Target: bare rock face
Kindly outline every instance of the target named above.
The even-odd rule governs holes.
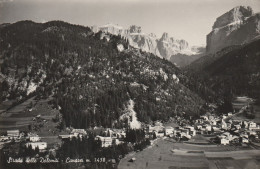
[[[163,33],[162,37],[158,40],[158,49],[160,53],[165,59],[170,60],[171,56],[176,54],[179,53],[188,53],[190,50],[189,43],[184,40],[179,40],[172,37],[169,37],[168,33]]]
[[[132,25],[131,25],[129,29],[129,32],[132,33],[141,33],[142,31],[140,26]]]
[[[207,35],[207,52],[211,53],[219,50],[225,47],[233,45],[239,45],[250,41],[260,34],[260,14],[253,14],[251,7],[250,7],[239,6],[234,8],[228,12],[217,18],[213,26],[213,30]]]
[[[92,26],[91,28],[93,32],[96,32],[101,31],[107,33],[109,33],[115,35],[124,35],[129,33],[129,30],[124,29],[123,27],[115,24],[109,23],[107,24],[102,26],[96,27],[98,26]]]
[[[133,33],[128,36],[128,40],[130,45],[136,48],[138,48],[144,51],[152,53],[162,58],[162,57],[159,52],[157,46],[157,41],[156,37],[149,35],[141,33]]]
[[[123,36],[127,38],[130,46],[141,49],[141,50],[152,53],[156,55],[161,58],[164,58],[168,60],[172,61],[171,57],[178,54],[182,54],[180,56],[186,55],[190,56],[198,53],[197,50],[192,49],[189,45],[187,41],[183,40],[176,39],[172,37],[170,37],[168,33],[163,33],[162,37],[158,39],[154,33],[147,34],[143,33],[142,32],[141,26],[131,25],[129,29],[125,29],[122,27],[118,25],[114,24],[107,24],[102,26],[96,27],[98,26],[92,26],[91,29],[95,32],[101,31],[105,33],[111,33],[109,34],[119,35]],[[173,63],[182,63],[177,61]],[[181,56],[178,60],[182,60]]]
[[[155,38],[157,38],[155,34],[154,33],[150,33],[149,36]]]
[[[213,26],[213,29],[222,27],[227,25],[231,23],[237,22],[240,23],[244,21],[246,17],[249,17],[253,15],[253,12],[251,7],[247,7],[239,6],[234,8],[228,12],[217,18],[216,21]]]

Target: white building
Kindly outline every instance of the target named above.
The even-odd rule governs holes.
[[[161,132],[155,132],[157,138],[158,137],[164,137],[164,132],[160,131]]]
[[[174,128],[169,126],[165,127],[165,135],[168,136],[172,134],[173,134]]]
[[[148,132],[150,133],[155,132],[159,132],[164,130],[164,127],[160,125],[153,126],[149,125],[148,128]]]
[[[197,125],[197,129],[200,130],[202,129],[202,125]]]
[[[73,129],[71,132],[72,134],[77,135],[82,134],[80,135],[85,135],[88,133],[84,130],[86,129]]]
[[[125,142],[118,140],[120,139],[113,139],[115,140],[115,144],[118,145],[123,143]]]
[[[222,138],[221,140],[221,144],[224,145],[225,145],[229,144],[229,140],[225,138]]]
[[[248,138],[244,137],[242,139],[242,143],[249,143],[249,142]]]
[[[7,136],[10,138],[15,138],[19,137],[19,132],[20,134],[19,130],[7,130]]]
[[[257,135],[256,131],[248,131],[248,135],[255,135],[256,136]]]
[[[40,141],[41,138],[38,136],[33,136],[29,137],[29,140],[32,142],[36,142]]]
[[[187,126],[189,127],[185,127],[189,130],[189,135],[191,136],[195,136],[196,135],[196,131],[194,127],[192,126]]]
[[[0,141],[3,142],[8,140],[10,139],[6,136],[0,136]]]
[[[213,125],[212,127],[215,132],[218,131],[220,131],[220,129],[217,125]]]
[[[227,129],[227,124],[222,118],[221,127],[223,129]]]
[[[245,122],[244,123],[246,129],[247,128],[248,128],[249,125],[247,121],[244,121],[242,122],[241,123]],[[242,125],[243,124],[241,124],[241,125]]]
[[[259,129],[259,125],[258,127],[257,124],[254,122],[249,122],[248,125],[249,130]]]
[[[101,142],[101,146],[103,147],[107,147],[112,146],[113,139],[110,137],[109,137],[96,136],[96,138],[94,139],[102,141]]]
[[[26,143],[26,147],[29,147],[30,145],[33,147],[31,148],[35,150],[37,146],[39,149],[40,150],[45,150],[47,147],[47,143],[45,142],[28,142],[30,143]]]
[[[209,126],[207,123],[206,127],[206,131],[211,131],[212,128],[210,124]]]
[[[38,134],[30,132],[27,134],[29,136],[27,137],[38,136]]]

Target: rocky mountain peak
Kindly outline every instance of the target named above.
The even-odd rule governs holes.
[[[213,28],[211,32],[207,35],[207,52],[211,53],[220,50],[225,47],[235,45],[240,45],[249,42],[255,38],[256,37],[260,35],[260,31],[259,30],[260,26],[260,21],[259,14],[254,14],[252,8],[248,6],[247,7],[243,6],[239,6],[234,8],[222,15],[217,18],[213,26]]]
[[[169,39],[169,34],[165,32],[162,34],[161,40],[163,40],[168,41]]]
[[[142,31],[141,26],[131,25],[129,29],[130,33],[141,33]]]
[[[152,33],[150,33],[149,36],[155,38],[157,38],[156,34]]]
[[[243,23],[247,17],[249,17],[253,15],[253,11],[251,7],[247,6],[238,6],[234,8],[217,18],[213,26],[213,29],[222,27],[232,23]]]
[[[182,39],[180,41],[179,39],[180,49],[181,50],[188,48],[189,46],[188,42]]]
[[[107,24],[100,27],[113,27],[119,29],[123,29],[123,27],[118,25],[119,24],[107,23]]]
[[[109,23],[106,24],[102,26],[91,26],[92,31],[95,32],[101,31],[106,33],[110,33],[116,35],[123,35],[128,34],[128,30],[125,29],[121,26],[117,24]]]
[[[115,35],[119,35],[123,36],[127,38],[130,46],[141,49],[141,50],[152,53],[156,55],[161,58],[166,58],[164,59],[170,60],[171,56],[174,55],[179,54],[186,55],[188,56],[197,54],[197,50],[191,50],[190,46],[189,46],[188,42],[182,39],[177,39],[173,37],[171,37],[168,33],[164,32],[161,37],[158,38],[154,33],[146,34],[142,32],[142,30],[141,26],[131,25],[128,29],[124,29],[124,28],[118,25],[110,23],[102,26],[92,26],[91,29],[95,32],[101,31],[106,33],[110,33]],[[175,63],[181,63],[177,61],[176,61]]]

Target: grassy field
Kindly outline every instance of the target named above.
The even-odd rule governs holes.
[[[61,140],[57,138],[59,134],[65,134],[65,132],[61,132],[56,128],[57,124],[58,123],[54,123],[52,119],[60,112],[58,110],[54,109],[48,104],[48,100],[37,100],[36,102],[35,98],[30,98],[24,102],[16,106],[15,106],[9,110],[1,113],[0,116],[0,132],[3,133],[11,129],[18,129],[21,131],[33,132],[38,134],[42,139],[41,140],[46,142],[48,143],[48,147],[53,147],[61,143]],[[29,125],[30,125],[32,129],[32,126],[38,126],[37,122],[33,120],[37,115],[40,115],[42,120],[46,120],[45,121],[41,127],[37,129],[29,130]],[[5,106],[1,106],[6,108],[6,104]]]
[[[254,150],[250,148],[243,150],[229,146],[207,145],[197,145],[182,143],[176,143],[167,137],[166,139],[159,140],[153,145],[140,152],[131,153],[121,160],[119,164],[119,169],[232,169],[258,169],[260,166],[258,156],[260,154],[260,150]],[[136,161],[132,162],[128,161],[135,156]]]
[[[29,112],[27,107],[32,103],[35,102],[33,97],[24,102],[14,107],[7,111],[1,112],[0,117],[0,131],[3,132],[10,129],[16,129],[25,130],[27,129],[29,124],[31,124],[32,120],[32,115],[30,111],[30,115],[27,115]],[[0,106],[3,107],[5,107],[6,110],[6,103],[4,106]],[[4,103],[1,104],[3,105]]]

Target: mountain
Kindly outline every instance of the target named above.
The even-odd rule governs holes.
[[[190,55],[186,54],[176,53],[178,54],[171,55],[170,60],[173,63],[177,66],[182,67],[188,66],[190,64],[194,61],[205,55],[206,51],[205,47],[203,46],[192,46],[191,49],[195,54]]]
[[[138,48],[144,51],[152,53],[156,55],[161,58],[164,58],[179,66],[183,66],[187,65],[193,61],[201,56],[202,52],[204,53],[204,50],[201,50],[201,47],[191,46],[189,46],[188,42],[184,40],[181,39],[181,40],[170,37],[168,33],[163,33],[162,37],[158,38],[153,33],[149,34],[142,33],[142,30],[140,26],[132,25],[131,25],[129,29],[125,29],[121,26],[113,24],[107,24],[107,25],[96,27],[98,26],[93,26],[91,27],[94,32],[96,32],[101,31],[106,33],[110,33],[114,35],[120,35],[126,37],[128,40],[130,45],[136,48]]]
[[[93,26],[91,27],[92,31],[96,32],[101,31],[107,33],[109,33],[115,35],[124,35],[129,33],[129,30],[126,30],[121,26],[110,23],[107,24],[102,26],[96,27],[98,26]]]
[[[133,47],[140,49],[143,51],[152,53],[160,57],[161,58],[163,58],[160,53],[157,47],[157,39],[155,35],[151,34],[148,35],[143,33],[130,33],[127,37],[130,45]]]
[[[207,36],[207,45],[206,49],[208,53],[216,52],[222,48],[234,45],[240,45],[249,42],[255,38],[256,37],[260,35],[260,13],[254,14],[252,8],[243,6],[239,6],[232,9],[226,13],[217,18],[212,28],[212,30]]]
[[[198,115],[203,112],[205,101],[196,93],[195,89],[189,89],[192,84],[189,77],[182,73],[178,68],[168,61],[160,58],[151,53],[144,52],[129,46],[129,42],[124,37],[100,32],[94,33],[90,28],[71,24],[60,21],[53,21],[45,23],[35,23],[31,21],[21,21],[16,23],[0,26],[1,84],[1,101],[7,100],[12,101],[17,104],[35,95],[37,99],[49,99],[53,107],[59,109],[62,114],[65,124],[77,128],[86,128],[95,126],[112,127],[120,127],[125,126],[130,119],[135,119],[135,124],[142,122],[148,123],[153,120],[166,120],[177,112],[189,117]],[[112,29],[108,27],[103,29],[111,30],[122,33],[122,29],[119,26],[118,29]],[[128,115],[137,116],[130,118],[120,118]],[[130,31],[140,31],[136,28]]]
[[[241,95],[245,95],[249,96],[258,100],[260,99],[260,59],[260,39],[256,39],[251,42],[241,45],[230,46],[222,49],[216,53],[208,54],[195,61],[185,68],[187,72],[189,72],[191,76],[195,76],[199,74],[198,81],[200,81],[211,88],[213,91],[217,92],[219,96],[224,97],[227,95],[234,95],[232,96]]]

